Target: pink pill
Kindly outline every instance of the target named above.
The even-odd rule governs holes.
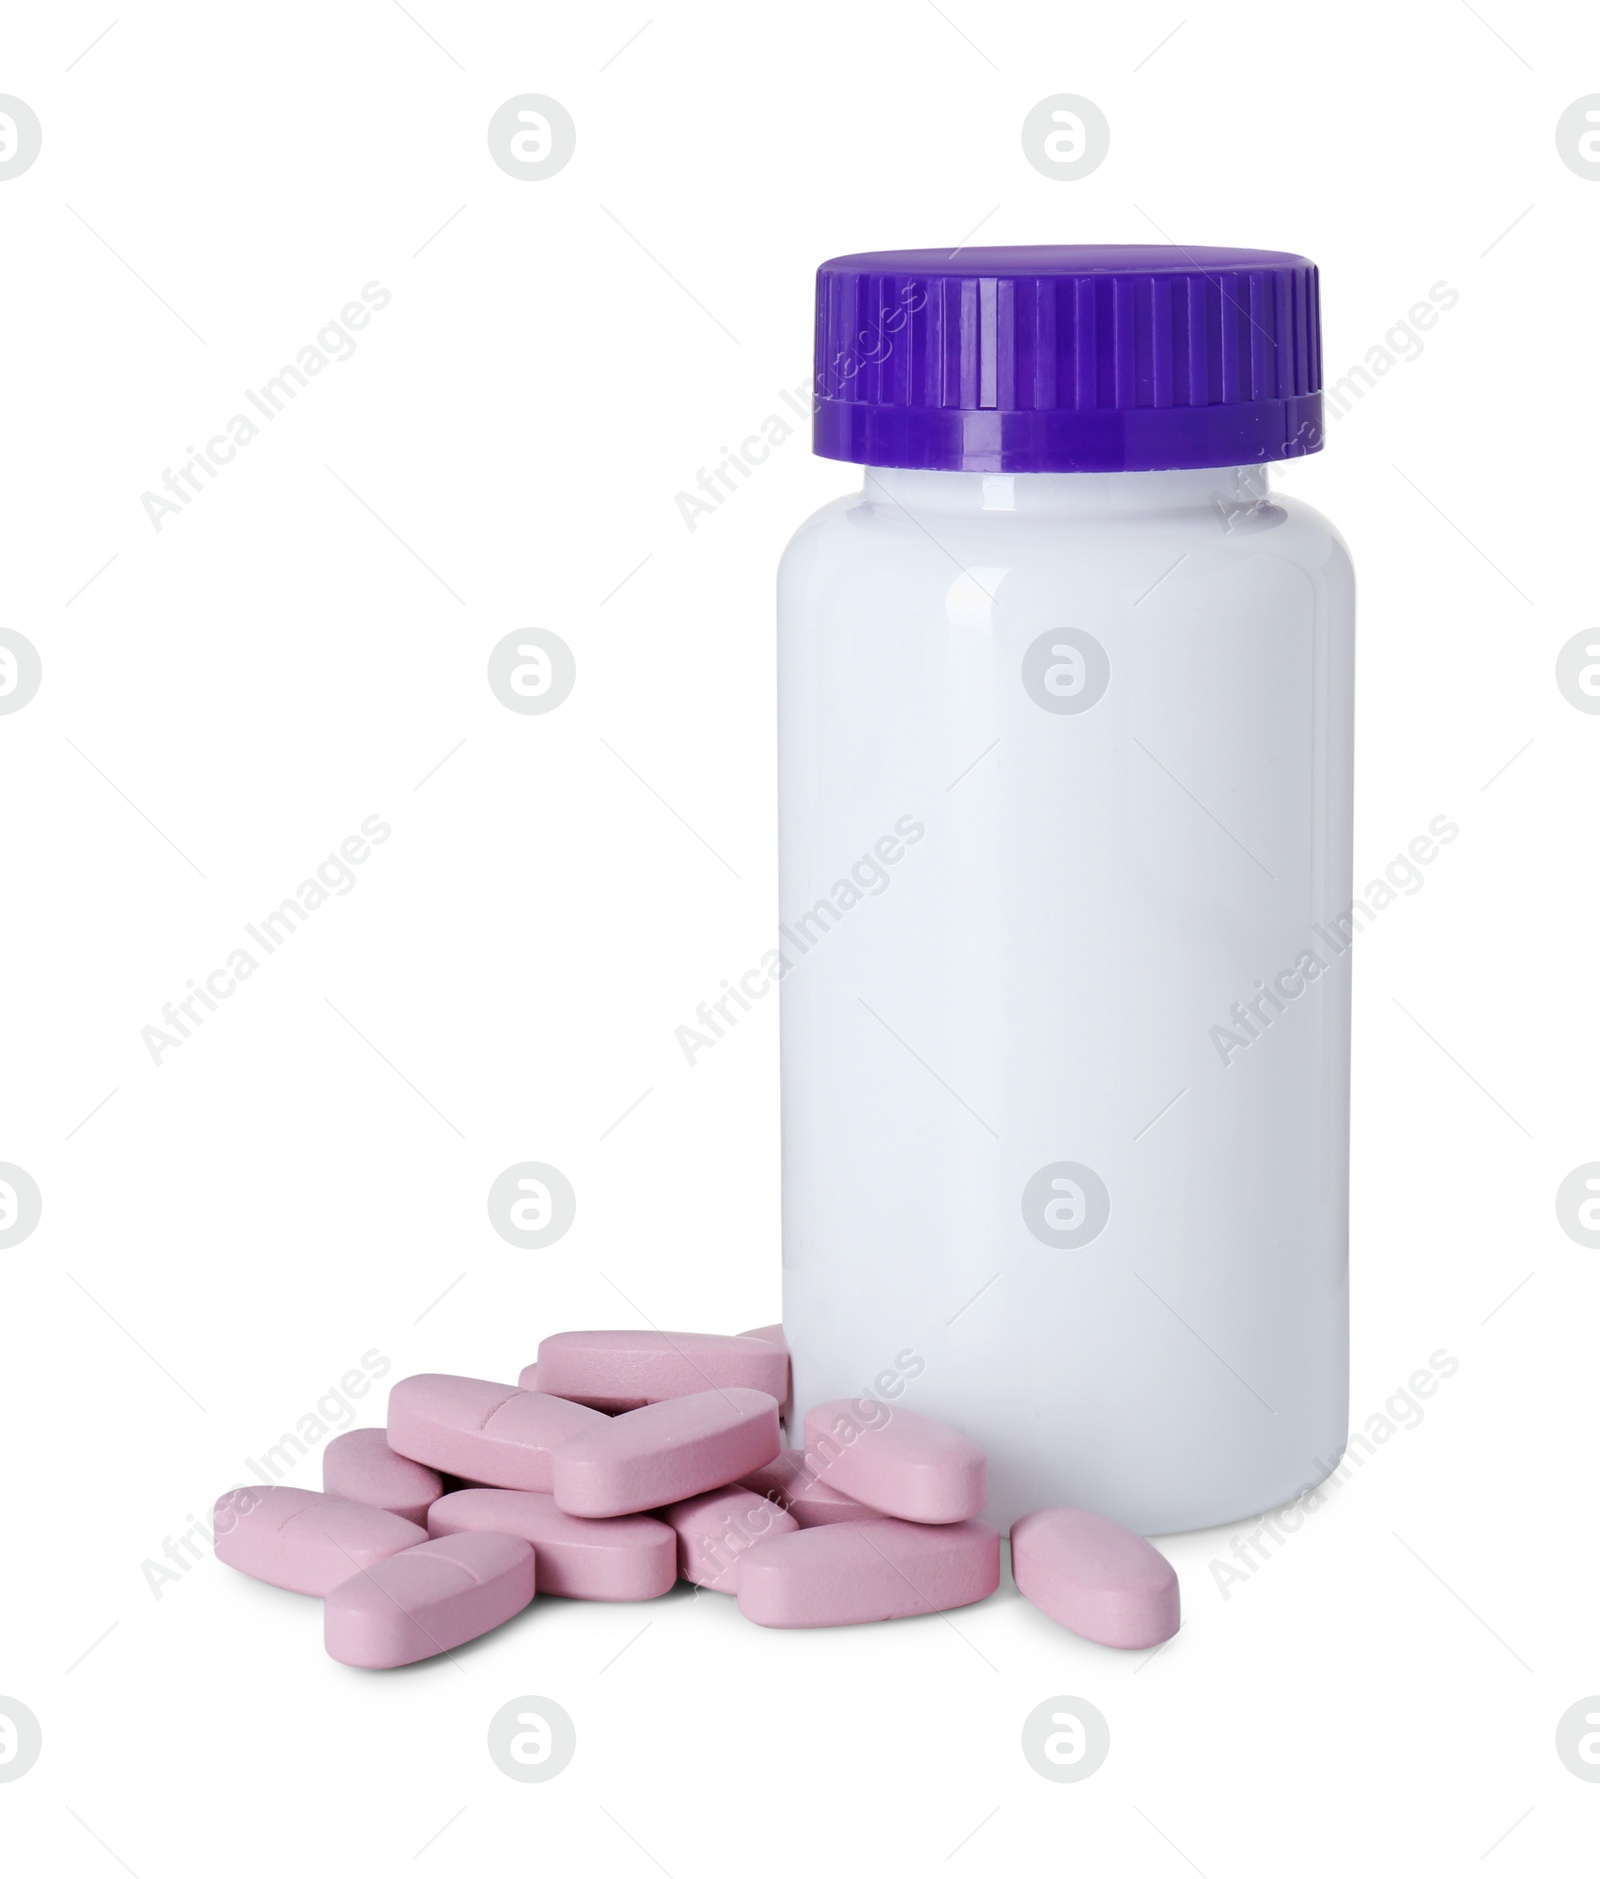
[[[423,1528],[393,1512],[327,1494],[280,1485],[238,1489],[221,1497],[215,1505],[215,1556],[232,1567],[282,1589],[323,1597],[345,1579],[427,1539]]]
[[[388,1442],[396,1452],[429,1467],[490,1486],[546,1491],[551,1487],[551,1452],[561,1443],[607,1421],[598,1412],[549,1394],[522,1391],[506,1384],[448,1375],[426,1374],[403,1379],[391,1389],[388,1412]]]
[[[752,1338],[772,1344],[788,1355],[788,1347],[781,1323],[752,1329],[739,1335],[748,1338]],[[786,1371],[786,1390],[780,1397],[780,1415],[786,1425],[791,1422],[793,1409],[792,1390],[792,1368]]]
[[[530,1542],[536,1550],[539,1594],[602,1601],[650,1599],[671,1590],[677,1578],[677,1549],[674,1535],[648,1514],[594,1520],[562,1513],[548,1493],[473,1488],[445,1496],[428,1510],[428,1531],[435,1536],[477,1531],[501,1532]]]
[[[741,1480],[740,1485],[775,1501],[787,1511],[801,1528],[873,1518],[875,1511],[838,1490],[826,1477],[816,1471],[804,1450],[785,1449],[769,1464]]]
[[[1023,1516],[1011,1528],[1013,1578],[1019,1590],[1035,1606],[1062,1625],[1093,1641],[1122,1648],[1143,1648],[1163,1642],[1180,1628],[1179,1586],[1172,1566],[1146,1539],[1095,1513],[1075,1508],[1051,1508]]]
[[[788,1348],[781,1323],[752,1329],[739,1335],[748,1338],[753,1338],[774,1344],[782,1348],[787,1352]]]
[[[427,1509],[445,1490],[437,1472],[394,1452],[383,1429],[357,1429],[336,1436],[323,1451],[322,1480],[325,1492],[364,1504],[385,1509],[419,1524],[425,1520]]]
[[[680,1576],[697,1585],[731,1594],[737,1591],[739,1561],[751,1548],[777,1534],[798,1531],[798,1522],[772,1501],[745,1487],[733,1485],[719,1488],[660,1510],[655,1518],[670,1527],[677,1537],[677,1569]]]
[[[923,1526],[890,1518],[804,1529],[764,1541],[743,1556],[737,1578],[740,1613],[758,1624],[778,1628],[806,1628],[855,1624],[949,1610],[981,1600],[996,1589],[999,1579],[999,1535],[988,1523],[974,1520]]]
[[[788,1353],[761,1339],[706,1334],[641,1331],[590,1331],[555,1334],[542,1340],[537,1355],[542,1389],[599,1409],[617,1411],[712,1390],[742,1388],[759,1390],[781,1401],[788,1387]]]
[[[778,1406],[771,1394],[743,1388],[728,1388],[661,1401],[610,1419],[597,1416],[598,1426],[575,1436],[554,1452],[553,1490],[557,1506],[566,1512],[589,1518],[609,1517],[667,1505],[728,1484],[772,1459],[779,1449]]]
[[[526,1541],[498,1533],[470,1532],[432,1540],[378,1563],[333,1589],[325,1603],[325,1645],[330,1656],[345,1664],[363,1668],[390,1668],[423,1660],[455,1648],[507,1622],[530,1604],[535,1593],[535,1553]]]
[[[586,1395],[583,1399],[586,1406],[598,1409],[607,1414],[616,1414],[644,1406],[644,1397],[614,1398],[599,1398]],[[540,1388],[536,1381],[539,1367],[536,1362],[525,1367],[519,1376],[519,1387],[529,1390]],[[567,1400],[579,1400],[574,1397]]]
[[[987,1465],[983,1450],[955,1429],[932,1418],[873,1400],[840,1399],[814,1407],[804,1416],[805,1446],[814,1466],[833,1487],[877,1511],[911,1521],[937,1523],[963,1521],[980,1513],[987,1500]]]

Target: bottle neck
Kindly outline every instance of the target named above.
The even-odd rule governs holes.
[[[1261,502],[1269,493],[1267,464],[1196,469],[1069,474],[1058,473],[994,474],[972,471],[912,470],[865,466],[863,499],[917,511],[1091,517],[1205,509]]]

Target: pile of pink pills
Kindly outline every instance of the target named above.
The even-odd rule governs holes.
[[[604,1330],[548,1336],[515,1385],[434,1373],[406,1378],[391,1389],[386,1429],[349,1430],[325,1448],[322,1493],[285,1486],[236,1489],[216,1503],[216,1556],[273,1586],[323,1597],[326,1650],[339,1662],[365,1668],[390,1668],[432,1657],[488,1633],[544,1595],[603,1601],[653,1599],[681,1579],[734,1596],[745,1618],[777,1629],[837,1626],[951,1610],[986,1598],[1000,1583],[1000,1533],[979,1517],[987,1498],[987,1459],[975,1444],[943,1422],[871,1399],[840,1399],[807,1412],[802,1449],[783,1448],[779,1412],[789,1393],[789,1358],[779,1326],[733,1336]],[[1013,1580],[1026,1598],[1060,1624],[1098,1643],[1137,1649],[1162,1642],[1179,1628],[1179,1589],[1171,1566],[1146,1540],[1087,1510],[1053,1507],[1020,1518],[1011,1529]]]

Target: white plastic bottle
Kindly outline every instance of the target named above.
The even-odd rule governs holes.
[[[780,771],[785,1327],[793,1354],[796,1421],[815,1402],[866,1393],[951,1420],[988,1449],[994,1520],[1046,1505],[1084,1505],[1149,1534],[1203,1527],[1275,1506],[1326,1475],[1344,1448],[1347,1410],[1347,1192],[1353,580],[1343,543],[1315,511],[1267,491],[1265,464],[1321,447],[1316,269],[1300,257],[1252,251],[1111,247],[844,256],[819,270],[817,451],[864,465],[864,487],[812,516],[787,550],[780,576]]]

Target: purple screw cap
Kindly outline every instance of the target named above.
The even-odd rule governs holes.
[[[1313,453],[1323,444],[1318,271],[1304,256],[1252,249],[1111,245],[924,250],[846,255],[822,263],[817,278],[815,452],[866,465],[1001,473],[1135,471],[1247,464]]]

